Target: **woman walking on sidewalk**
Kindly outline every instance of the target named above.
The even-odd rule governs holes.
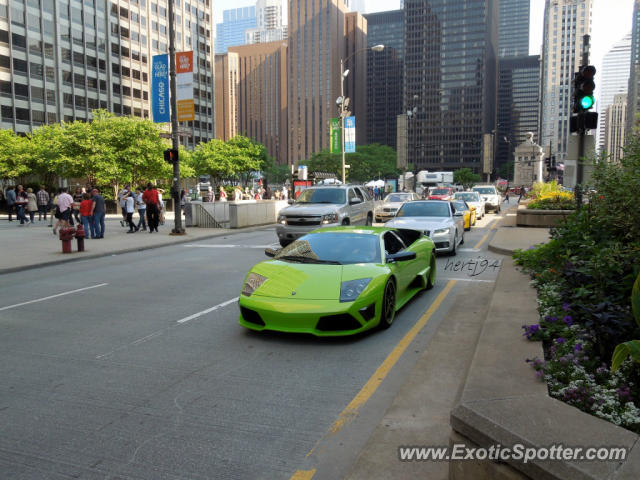
[[[35,214],[38,210],[37,199],[36,195],[33,192],[33,190],[30,186],[27,190],[27,210],[29,214],[30,219],[30,223],[33,224],[35,216]]]
[[[138,211],[139,215],[139,221],[137,226],[139,230],[142,225],[142,230],[145,231],[147,230],[147,224],[145,219],[146,215],[146,205],[143,199],[143,193],[142,189],[138,187],[136,190],[136,198],[135,196]]]
[[[133,214],[135,211],[135,193],[129,192],[125,199],[126,218],[129,229],[126,233],[136,233],[139,229],[133,221]]]

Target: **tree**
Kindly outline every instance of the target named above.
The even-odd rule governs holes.
[[[29,165],[28,140],[24,137],[19,136],[10,130],[0,130],[0,179],[18,179],[31,173],[31,168]]]
[[[248,179],[250,173],[261,170],[266,163],[266,150],[264,146],[244,136],[237,136],[226,142],[216,139],[198,145],[193,153],[193,166],[196,174],[208,174],[218,181],[245,176],[245,184]]]
[[[291,174],[290,166],[287,164],[276,164],[272,157],[268,157],[262,170],[265,178],[268,183],[282,184],[286,182],[286,180],[290,178]]]
[[[481,178],[479,174],[475,174],[470,168],[462,168],[455,171],[453,175],[455,184],[461,184],[467,190],[472,189],[473,185],[481,181]]]
[[[346,156],[346,163],[351,166],[347,171],[347,181],[351,183],[362,183],[377,178],[397,178],[400,172],[397,166],[397,156],[395,151],[390,147],[378,144],[365,145],[357,146],[355,153],[351,153]],[[311,159],[307,162],[309,171],[320,171],[334,173],[337,178],[341,178],[342,159],[340,154],[330,154],[328,150],[323,150],[312,155]]]

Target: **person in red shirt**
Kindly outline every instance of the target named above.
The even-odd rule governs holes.
[[[158,232],[159,216],[159,201],[158,194],[157,190],[153,188],[153,185],[149,182],[146,189],[143,194],[142,198],[147,207],[146,211],[147,217],[147,222],[149,226],[149,233]]]
[[[93,207],[93,202],[89,193],[82,193],[82,200],[80,203],[79,212],[85,233],[85,237],[93,239],[96,237],[95,226],[92,213]]]

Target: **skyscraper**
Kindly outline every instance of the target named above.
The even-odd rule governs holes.
[[[0,86],[2,127],[23,133],[46,123],[91,119],[93,109],[103,108],[115,113],[150,118],[151,56],[168,52],[168,12],[164,2],[153,0],[99,2],[70,0],[12,1],[0,1]],[[194,82],[195,121],[181,124],[181,131],[189,130],[190,137],[180,137],[188,146],[213,137],[212,24],[212,5],[201,1],[192,5],[183,2],[176,6],[176,30],[175,43],[177,51],[194,50]]]
[[[319,2],[312,0],[298,0],[289,2],[289,29],[287,66],[289,75],[288,94],[288,135],[289,161],[296,164],[301,160],[308,159],[311,154],[329,146],[330,118],[339,116],[336,101],[340,93],[340,61],[345,51],[345,6],[343,0],[326,0]]]
[[[616,162],[620,160],[623,156],[623,148],[625,144],[625,126],[626,120],[627,98],[626,94],[616,94],[606,111],[606,120],[603,128],[605,132],[604,136],[603,149],[606,153],[609,161]]]
[[[385,12],[366,14],[367,24],[367,46],[384,45],[383,52],[367,51],[367,143],[378,143],[396,148],[397,138],[397,115],[402,113],[403,70],[404,34],[404,10],[394,10]]]
[[[345,96],[350,99],[349,109],[352,115],[356,117],[356,143],[361,144],[366,144],[367,122],[367,107],[366,103],[367,97],[367,20],[358,12],[350,12],[345,15],[345,49],[344,58],[346,59],[345,68],[350,71],[345,80]]]
[[[626,139],[631,138],[631,134],[636,125],[636,115],[640,110],[640,0],[635,0],[634,4],[632,26],[631,54],[629,80],[627,98]]]
[[[529,35],[530,13],[530,0],[499,0],[499,42],[498,53],[499,57],[521,57],[529,55]]]
[[[245,44],[245,30],[257,27],[256,6],[245,7],[228,10],[223,10],[223,22],[216,24],[215,54],[226,53],[228,47],[241,45]]]
[[[493,0],[476,1],[468,0],[404,0],[405,20],[404,109],[411,107],[415,97],[417,105],[416,116],[409,124],[409,149],[408,162],[413,164],[415,170],[439,170],[466,167],[483,174],[483,136],[495,129],[496,117],[498,14],[498,2]]]
[[[568,138],[570,134],[569,127],[572,100],[571,96],[574,73],[582,63],[583,37],[591,33],[592,13],[592,0],[546,0],[544,20],[544,27],[542,57],[541,92],[541,128],[539,144],[545,147],[550,146],[558,161],[565,160]]]
[[[630,33],[614,44],[607,54],[603,57],[602,70],[599,81],[600,87],[598,102],[599,121],[598,128],[598,142],[597,146],[598,150],[603,150],[605,143],[605,124],[608,108],[612,103],[615,95],[622,94],[626,94],[628,89],[631,51],[631,35]]]
[[[256,5],[257,27],[245,30],[245,44],[263,43],[277,41],[285,39],[287,35],[287,26],[283,25],[282,4],[282,0],[257,0]]]

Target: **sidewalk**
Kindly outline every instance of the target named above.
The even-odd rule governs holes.
[[[72,253],[62,254],[62,245],[58,235],[54,236],[48,222],[35,220],[33,224],[20,226],[18,221],[8,222],[6,215],[0,215],[0,240],[4,254],[0,258],[0,274],[18,271],[56,264],[160,247],[183,243],[188,243],[227,234],[232,231],[228,229],[212,229],[190,228],[186,229],[186,235],[170,235],[174,222],[173,212],[167,212],[164,225],[158,227],[159,232],[151,234],[146,230],[127,235],[128,228],[120,225],[121,215],[108,214],[105,223],[105,237],[101,239],[85,239],[85,252],[77,252],[77,240],[72,241]]]
[[[456,406],[475,352],[477,342],[486,319],[495,293],[507,282],[518,281],[521,277],[528,282],[513,266],[512,262],[503,262],[503,269],[495,285],[479,285],[466,287],[458,296],[458,301],[447,314],[447,320],[440,325],[428,347],[422,354],[416,365],[352,466],[347,478],[351,480],[394,479],[398,480],[420,478],[432,480],[446,480],[450,479],[448,462],[421,461],[405,462],[399,460],[398,446],[421,446],[432,447],[449,445],[452,431],[450,424],[451,410]],[[545,228],[521,228],[515,226],[515,212],[518,206],[510,206],[489,245],[489,251],[510,255],[515,249],[526,249],[533,245],[546,242],[549,238],[549,230]],[[537,317],[535,303],[516,297],[510,299],[513,305],[522,305],[519,315]],[[524,305],[534,305],[529,312]]]

